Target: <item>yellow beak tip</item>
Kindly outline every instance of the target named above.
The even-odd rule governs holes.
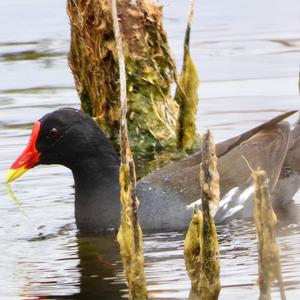
[[[11,169],[9,169],[6,175],[6,180],[5,178],[6,183],[9,183],[13,181],[13,170]]]
[[[6,183],[9,183],[15,180],[25,173],[29,169],[22,167],[15,169],[9,169],[6,176]]]

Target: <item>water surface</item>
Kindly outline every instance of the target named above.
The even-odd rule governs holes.
[[[24,148],[33,122],[49,111],[65,106],[80,107],[66,56],[69,46],[69,28],[65,1],[57,0],[0,1],[0,197],[0,299],[119,299],[127,295],[117,244],[112,236],[90,237],[79,236],[74,223],[72,178],[70,171],[58,166],[40,166],[27,173],[13,185],[14,192],[22,202],[26,215],[8,197],[3,183],[7,168]],[[218,141],[240,133],[280,113],[299,107],[298,84],[298,70],[300,54],[300,4],[298,0],[272,0],[243,2],[236,0],[204,0],[197,3],[191,43],[192,53],[201,79],[199,111],[196,119],[199,131],[210,128]],[[222,267],[221,272],[222,289],[220,299],[258,299],[257,274],[257,257],[255,231],[252,222],[235,221],[218,229],[220,238]],[[146,234],[144,238],[147,282],[152,299],[187,299],[190,287],[183,260],[183,246],[184,232]],[[281,249],[283,276],[286,286],[288,299],[300,299],[300,231],[299,224],[286,220],[278,228],[278,239]],[[188,1],[165,1],[165,25],[179,69],[182,62],[182,44],[187,13]],[[300,194],[296,198],[298,217],[300,214]],[[278,289],[274,287],[273,299],[279,299]]]

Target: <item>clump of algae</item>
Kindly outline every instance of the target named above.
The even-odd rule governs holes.
[[[277,280],[279,285],[280,291],[281,299],[286,299],[282,277],[279,250],[276,240],[275,231],[274,227],[277,222],[277,218],[273,210],[267,184],[267,177],[265,171],[262,170],[252,171],[252,177],[254,181],[255,190],[254,193],[254,218],[256,226],[256,230],[258,239],[258,262],[259,276],[258,280],[260,291],[259,300],[267,300],[271,299],[271,288],[274,281]]]
[[[148,299],[146,285],[144,270],[143,241],[142,243],[142,231],[138,223],[137,208],[138,210],[138,201],[136,197],[136,181],[135,168],[130,147],[128,136],[126,113],[127,113],[127,99],[126,86],[125,63],[123,53],[122,39],[120,33],[117,9],[116,0],[112,0],[112,15],[114,31],[116,42],[119,65],[120,81],[120,107],[121,111],[120,118],[120,137],[121,155],[120,178],[120,198],[122,205],[122,210],[121,223],[117,237],[120,247],[121,256],[123,261],[124,269],[129,289],[129,298],[140,300]]]
[[[219,246],[217,236],[216,227],[213,220],[213,216],[218,206],[220,193],[219,184],[219,177],[217,169],[217,158],[215,152],[215,146],[210,132],[207,132],[203,138],[202,145],[203,158],[200,167],[200,181],[203,212],[203,217],[200,211],[195,210],[193,216],[185,241],[185,260],[188,273],[191,279],[192,286],[190,295],[190,299],[200,299],[211,300],[218,299],[219,293],[221,288],[220,283],[220,273]]]

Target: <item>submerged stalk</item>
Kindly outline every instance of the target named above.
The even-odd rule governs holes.
[[[197,299],[199,279],[201,270],[200,259],[201,250],[202,242],[202,235],[203,217],[201,211],[196,208],[193,213],[192,219],[188,229],[184,243],[184,250],[185,264],[188,275],[191,281],[191,290],[189,300],[196,298]]]
[[[120,122],[121,152],[120,182],[122,210],[121,223],[117,238],[120,245],[120,249],[129,290],[129,295],[130,299],[148,299],[144,271],[143,243],[142,240],[142,231],[138,223],[137,213],[138,203],[136,196],[136,181],[135,168],[128,138],[127,123],[126,117],[127,109],[126,77],[125,72],[125,63],[123,53],[122,41],[121,39],[117,11],[116,0],[112,0],[112,12],[113,24],[118,56],[120,79],[120,100],[121,118]]]
[[[258,239],[258,264],[259,276],[258,280],[260,291],[260,300],[267,300],[271,299],[271,288],[274,280],[277,280],[279,285],[281,298],[282,300],[286,299],[283,281],[281,271],[281,265],[279,252],[279,248],[276,242],[275,230],[274,228],[277,222],[277,218],[274,212],[271,204],[271,200],[267,185],[267,177],[265,171],[262,170],[252,171],[252,177],[254,181],[255,190],[254,193],[254,218],[256,226],[256,230]]]
[[[215,152],[215,146],[210,132],[207,132],[203,139],[203,147],[202,151],[203,155],[202,162],[200,165],[200,184],[202,193],[201,198],[202,198],[203,218],[200,212],[196,209],[185,240],[185,260],[188,273],[192,283],[192,287],[189,299],[213,300],[218,299],[219,293],[221,288],[220,283],[220,273],[219,246],[217,236],[216,227],[213,220],[213,216],[218,208],[220,192],[219,185],[219,175],[217,169],[217,158]]]
[[[219,293],[221,288],[220,283],[220,271],[219,248],[216,229],[213,218],[219,204],[220,191],[219,184],[219,175],[217,169],[217,159],[215,151],[215,145],[212,136],[208,130],[203,139],[203,158],[200,167],[200,183],[202,194],[203,220],[202,240],[201,259],[201,271],[198,289],[201,297],[201,299],[210,300],[218,299]]]

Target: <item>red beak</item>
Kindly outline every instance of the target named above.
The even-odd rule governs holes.
[[[6,181],[7,183],[11,182],[15,180],[27,171],[35,166],[39,163],[40,159],[40,152],[37,151],[36,147],[36,143],[40,130],[41,123],[38,121],[36,121],[33,126],[31,135],[27,146],[23,152],[16,160],[11,166],[7,174]]]

